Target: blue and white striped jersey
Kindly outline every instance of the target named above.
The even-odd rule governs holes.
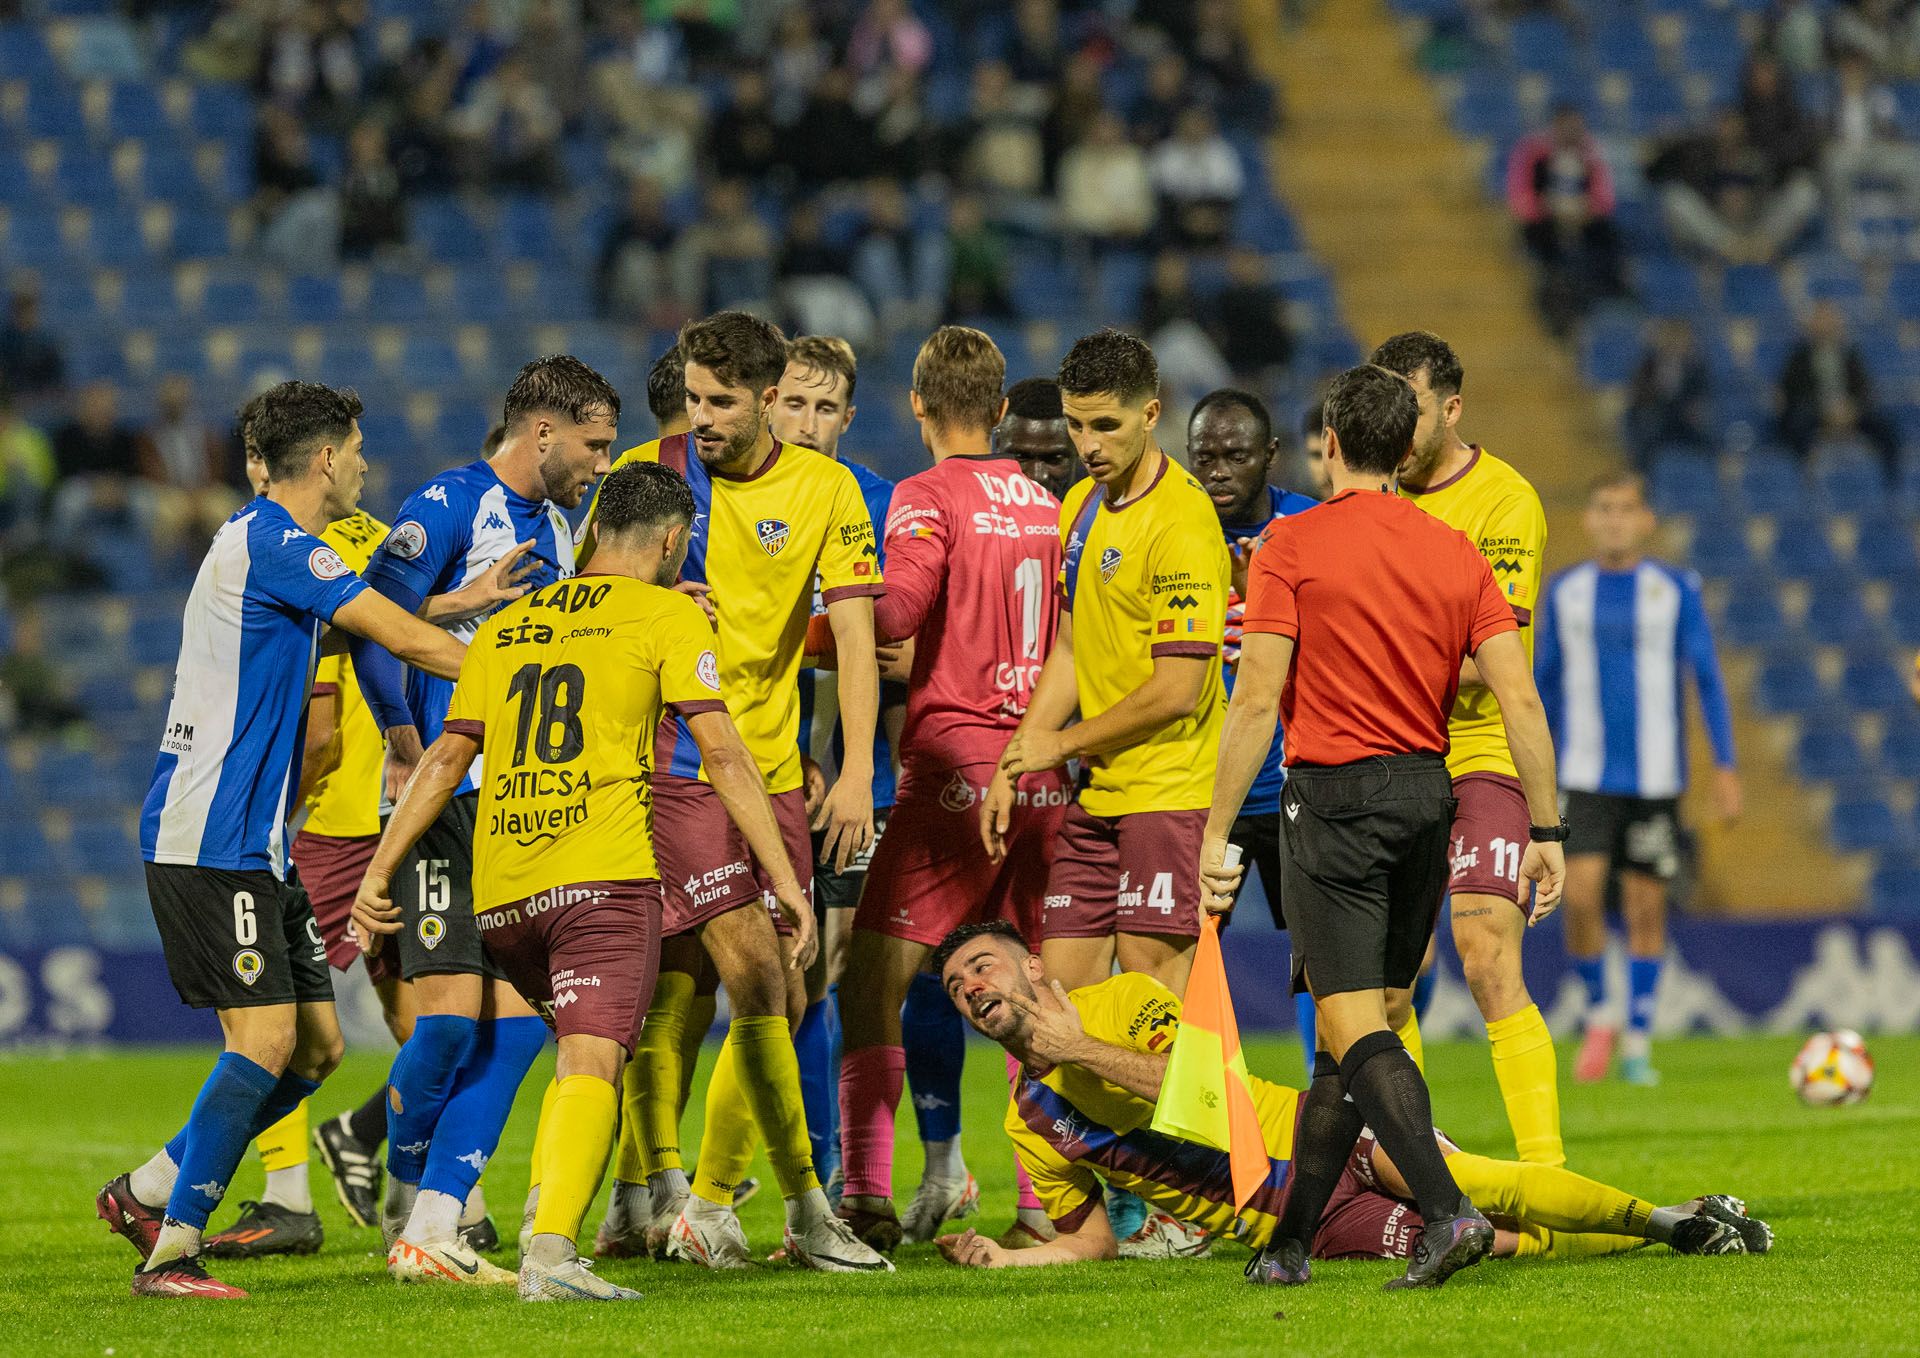
[[[366,568],[366,581],[409,612],[416,610],[428,597],[453,592],[482,574],[522,540],[534,543],[529,559],[538,563],[526,582],[534,590],[573,574],[572,531],[562,511],[550,501],[526,499],[504,484],[485,460],[478,460],[436,476],[404,502],[387,537]],[[431,745],[441,731],[455,683],[410,667],[405,673],[404,712],[396,711],[384,681],[395,662],[366,666],[359,646],[354,651],[356,668],[381,727],[410,721],[419,731],[423,745]],[[470,642],[485,616],[470,619],[448,629],[461,640]],[[457,791],[474,790],[480,762]]]
[[[1672,798],[1684,791],[1687,778],[1683,683],[1689,670],[1697,688],[1718,766],[1732,768],[1735,758],[1731,715],[1697,575],[1655,560],[1644,560],[1628,571],[1607,571],[1590,561],[1556,575],[1545,591],[1536,640],[1536,675],[1556,741],[1560,785],[1568,790],[1648,798]]]
[[[300,527],[280,504],[258,497],[241,508],[218,532],[198,572],[187,605],[166,728],[141,819],[141,852],[146,861],[235,870],[268,870],[284,878],[287,821],[298,782],[307,706],[322,624],[367,586],[329,546]]]

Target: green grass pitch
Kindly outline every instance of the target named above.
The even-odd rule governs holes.
[[[1680,1259],[1659,1248],[1593,1262],[1485,1263],[1436,1294],[1382,1295],[1398,1263],[1320,1264],[1308,1289],[1253,1289],[1240,1278],[1245,1251],[1223,1246],[1211,1261],[976,1272],[949,1267],[928,1246],[903,1248],[894,1277],[821,1277],[772,1266],[748,1275],[711,1275],[688,1266],[609,1261],[605,1273],[646,1293],[634,1306],[520,1305],[510,1293],[398,1288],[385,1278],[376,1234],[350,1228],[317,1161],[312,1172],[329,1239],[318,1257],[231,1264],[220,1274],[255,1293],[248,1303],[133,1301],[126,1291],[134,1254],[93,1217],[92,1196],[105,1179],[144,1158],[180,1121],[212,1053],[176,1051],[0,1058],[0,1219],[10,1246],[0,1284],[0,1353],[97,1355],[226,1354],[476,1355],[969,1354],[1089,1355],[1479,1353],[1919,1353],[1920,1115],[1920,1037],[1874,1041],[1880,1084],[1864,1106],[1837,1110],[1803,1109],[1788,1092],[1785,1075],[1795,1038],[1667,1042],[1656,1051],[1667,1081],[1657,1090],[1562,1085],[1570,1166],[1666,1203],[1708,1190],[1738,1193],[1777,1228],[1778,1246],[1769,1258]],[[1483,1045],[1449,1044],[1428,1051],[1439,1123],[1467,1148],[1508,1156],[1512,1146]],[[1005,1095],[1000,1053],[976,1042],[968,1050],[966,1159],[984,1187],[983,1227],[998,1232],[1012,1215],[1011,1158],[996,1126]],[[535,1069],[486,1181],[495,1215],[509,1241],[517,1228],[534,1115],[551,1056]],[[383,1075],[384,1054],[355,1053],[318,1098],[318,1112],[338,1111]],[[744,1211],[747,1234],[758,1250],[779,1245],[778,1193],[768,1190]],[[1297,1084],[1298,1056],[1287,1042],[1250,1043],[1253,1070]],[[896,1168],[903,1201],[919,1177],[919,1153],[904,1143]],[[259,1192],[260,1170],[251,1160],[228,1195],[231,1203]],[[687,1140],[697,1141],[698,1090]]]

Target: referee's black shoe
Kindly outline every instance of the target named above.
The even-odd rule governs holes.
[[[248,1200],[242,1203],[241,1215],[229,1228],[207,1238],[204,1252],[211,1257],[232,1258],[251,1258],[275,1255],[303,1255],[316,1253],[324,1241],[324,1230],[316,1212],[296,1212],[274,1203]]]
[[[1452,1217],[1428,1221],[1420,1238],[1415,1242],[1406,1272],[1401,1278],[1391,1280],[1384,1285],[1385,1290],[1437,1288],[1456,1272],[1479,1262],[1491,1252],[1496,1237],[1493,1225],[1462,1194],[1459,1211]]]
[[[1244,1275],[1249,1282],[1264,1285],[1292,1286],[1305,1284],[1310,1281],[1311,1273],[1307,1248],[1298,1240],[1282,1240],[1269,1245],[1255,1254],[1245,1267]]]

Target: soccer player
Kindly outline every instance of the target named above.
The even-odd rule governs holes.
[[[1080,760],[1083,785],[1064,820],[1045,894],[1041,944],[1050,972],[1078,986],[1103,978],[1114,966],[1147,972],[1182,992],[1198,931],[1198,888],[1193,873],[1210,790],[1210,765],[1225,707],[1220,658],[1231,565],[1211,499],[1198,480],[1159,450],[1153,432],[1161,413],[1157,364],[1145,342],[1107,329],[1078,340],[1061,365],[1059,381],[1069,432],[1090,479],[1070,490],[1060,513],[1062,617],[1024,715],[981,802],[981,830],[996,861],[1006,853],[1005,828],[1017,804],[1016,779]]]
[[[1496,700],[1470,658],[1462,662],[1460,687],[1449,725],[1448,767],[1458,805],[1453,822],[1450,921],[1465,979],[1488,1028],[1495,1073],[1521,1160],[1564,1165],[1553,1038],[1521,975],[1522,946],[1533,905],[1518,870],[1528,845],[1528,812]],[[1390,337],[1369,360],[1409,379],[1421,410],[1412,451],[1401,470],[1399,492],[1472,539],[1492,569],[1531,656],[1546,541],[1546,520],[1538,495],[1514,467],[1460,437],[1462,367],[1450,345],[1427,331]]]
[[[1742,790],[1735,764],[1732,718],[1697,575],[1644,556],[1656,524],[1639,474],[1617,471],[1593,482],[1583,521],[1596,558],[1556,575],[1543,596],[1536,670],[1557,745],[1570,834],[1565,908],[1567,949],[1587,994],[1586,1033],[1575,1067],[1575,1080],[1596,1081],[1607,1075],[1617,1034],[1602,1019],[1606,930],[1603,903],[1609,871],[1618,869],[1627,936],[1629,994],[1621,1076],[1634,1085],[1658,1083],[1650,1057],[1650,1038],[1664,953],[1667,885],[1678,869],[1677,803],[1687,778],[1683,682],[1691,673],[1716,759],[1715,800],[1721,817],[1734,820],[1741,810]]]
[[[1057,500],[1062,500],[1083,471],[1067,426],[1058,383],[1052,378],[1034,377],[1017,382],[1007,391],[1007,412],[994,432],[994,451],[1017,459],[1024,474],[1044,487]]]
[[[891,1202],[894,1119],[909,1061],[903,1042],[902,1007],[932,947],[960,922],[1009,916],[1031,929],[1036,924],[1053,842],[1071,790],[1057,767],[1023,777],[999,832],[1002,851],[991,857],[975,828],[975,809],[1028,702],[1057,625],[1058,607],[1049,588],[1059,570],[1058,504],[990,442],[1003,411],[1004,357],[988,336],[975,329],[947,325],[924,342],[913,367],[912,404],[934,466],[899,483],[884,523],[890,563],[887,592],[875,608],[881,640],[916,639],[902,751],[902,781],[891,830],[876,852],[855,920],[848,973],[860,982],[842,995],[847,1047],[841,1074],[846,1190],[839,1212],[869,1244],[891,1251],[902,1239],[928,1241],[942,1221],[976,1211],[979,1191],[961,1160],[957,1128],[928,1137],[925,1176],[904,1218]]]
[[[711,585],[722,692],[763,775],[803,890],[810,887],[811,849],[797,742],[799,673],[816,580],[843,660],[837,694],[846,743],[840,775],[825,795],[823,858],[842,869],[872,841],[872,755],[879,691],[871,599],[883,589],[871,522],[854,477],[844,466],[775,438],[767,418],[787,362],[787,345],[776,326],[742,312],[724,312],[684,327],[680,337],[691,430],[688,440],[662,442],[657,456],[686,476],[695,497],[694,532],[681,584]],[[727,990],[734,1015],[708,1090],[705,1135],[691,1193],[680,1169],[661,1170],[654,1195],[655,1221],[667,1221],[670,1252],[717,1269],[747,1267],[751,1256],[732,1205],[762,1135],[787,1204],[789,1260],[831,1271],[879,1271],[892,1267],[835,1219],[814,1170],[791,1033],[805,1006],[804,964],[816,938],[813,917],[781,920],[794,931],[783,943],[762,897],[771,885],[720,805],[684,724],[668,718],[656,747],[655,826],[666,899],[661,988],[689,998],[704,950]],[[654,1064],[666,1051],[643,1044],[639,1054],[643,1125],[657,1149],[676,1145],[680,1072]]]
[[[1115,1257],[1119,1249],[1100,1194],[1102,1183],[1122,1185],[1150,1201],[1155,1211],[1261,1251],[1272,1239],[1298,1179],[1293,1150],[1306,1094],[1259,1078],[1249,1081],[1270,1166],[1269,1179],[1237,1210],[1228,1154],[1155,1132],[1150,1125],[1182,1013],[1178,996],[1146,975],[1120,974],[1068,994],[1013,928],[997,922],[956,930],[933,956],[954,1003],[976,1030],[1005,1048],[1022,1069],[1003,1124],[1032,1173],[1058,1233],[1050,1244],[1012,1253],[970,1232],[938,1241],[943,1254],[953,1262],[979,1267],[1035,1266]],[[1502,1221],[1492,1250],[1497,1257],[1579,1257],[1615,1253],[1659,1241],[1682,1255],[1765,1253],[1772,1245],[1772,1230],[1729,1195],[1707,1195],[1670,1209],[1561,1168],[1492,1159],[1465,1152],[1436,1130],[1432,1134],[1456,1179]],[[1312,1258],[1408,1258],[1425,1227],[1401,1172],[1374,1138],[1362,1135],[1313,1231]]]
[[[545,1027],[485,953],[471,913],[471,854],[480,772],[478,761],[432,827],[419,839],[392,885],[408,925],[395,936],[400,974],[413,986],[418,1017],[389,1074],[386,1202],[381,1213],[391,1272],[402,1278],[425,1276],[452,1257],[463,1266],[478,1259],[459,1232],[478,1225],[479,1201],[467,1206],[527,1072],[545,1042]],[[608,465],[620,407],[618,392],[598,373],[570,356],[549,356],[526,365],[508,391],[503,408],[504,440],[494,455],[439,474],[406,501],[366,573],[369,584],[410,610],[427,597],[462,585],[524,542],[537,565],[527,583],[543,586],[573,573],[572,534],[563,511],[577,507]],[[388,744],[388,795],[395,795],[420,758],[423,740],[437,739],[451,693],[449,683],[417,672],[407,674],[372,646],[354,649],[356,676]],[[470,639],[479,622],[469,618],[451,630]]]
[[[269,492],[240,508],[215,537],[188,599],[173,699],[140,828],[149,892],[174,987],[186,1004],[218,1011],[226,1045],[182,1130],[143,1166],[108,1183],[96,1200],[96,1212],[143,1255],[131,1288],[138,1297],[238,1297],[245,1293],[208,1276],[200,1261],[203,1231],[251,1139],[294,1109],[339,1062],[342,1047],[322,945],[306,896],[286,881],[286,817],[298,786],[305,709],[324,624],[369,637],[433,674],[456,674],[464,648],[457,640],[383,601],[315,534],[356,508],[365,473],[356,396],[315,384],[289,382],[265,392],[250,426],[270,477]]]
[[[797,913],[811,908],[787,858],[761,776],[721,701],[714,634],[698,604],[671,589],[688,549],[694,498],[678,473],[656,463],[635,463],[608,478],[598,498],[594,571],[547,587],[487,622],[475,639],[440,736],[394,813],[356,906],[372,931],[393,932],[402,927],[384,891],[411,840],[428,827],[490,738],[500,753],[485,779],[476,834],[474,906],[482,935],[517,987],[559,1034],[556,1088],[543,1107],[539,1133],[542,1193],[518,1281],[522,1300],[638,1300],[639,1294],[598,1279],[578,1258],[577,1235],[613,1145],[619,1075],[649,1001],[660,943],[662,894],[650,836],[652,744],[664,710],[687,722],[726,813],[765,866],[782,905]]]
[[[671,439],[684,440],[690,427],[686,407],[684,379],[684,360],[677,342],[663,352],[650,367],[647,380],[647,399],[649,411],[656,423],[657,437],[653,442],[628,451],[617,460],[616,467],[638,460],[659,461],[657,445]],[[576,535],[575,570],[584,572],[594,549],[593,529],[598,490]],[[639,455],[653,449],[651,456]]]

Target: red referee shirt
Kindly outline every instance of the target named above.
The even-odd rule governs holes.
[[[1280,700],[1287,764],[1340,765],[1379,755],[1448,751],[1448,716],[1457,693],[1460,662],[1494,634],[1518,629],[1513,611],[1498,590],[1488,564],[1466,536],[1403,498],[1381,492],[1348,490],[1312,512],[1278,519],[1266,528],[1251,559],[1244,631],[1280,634],[1296,640],[1293,666]]]

